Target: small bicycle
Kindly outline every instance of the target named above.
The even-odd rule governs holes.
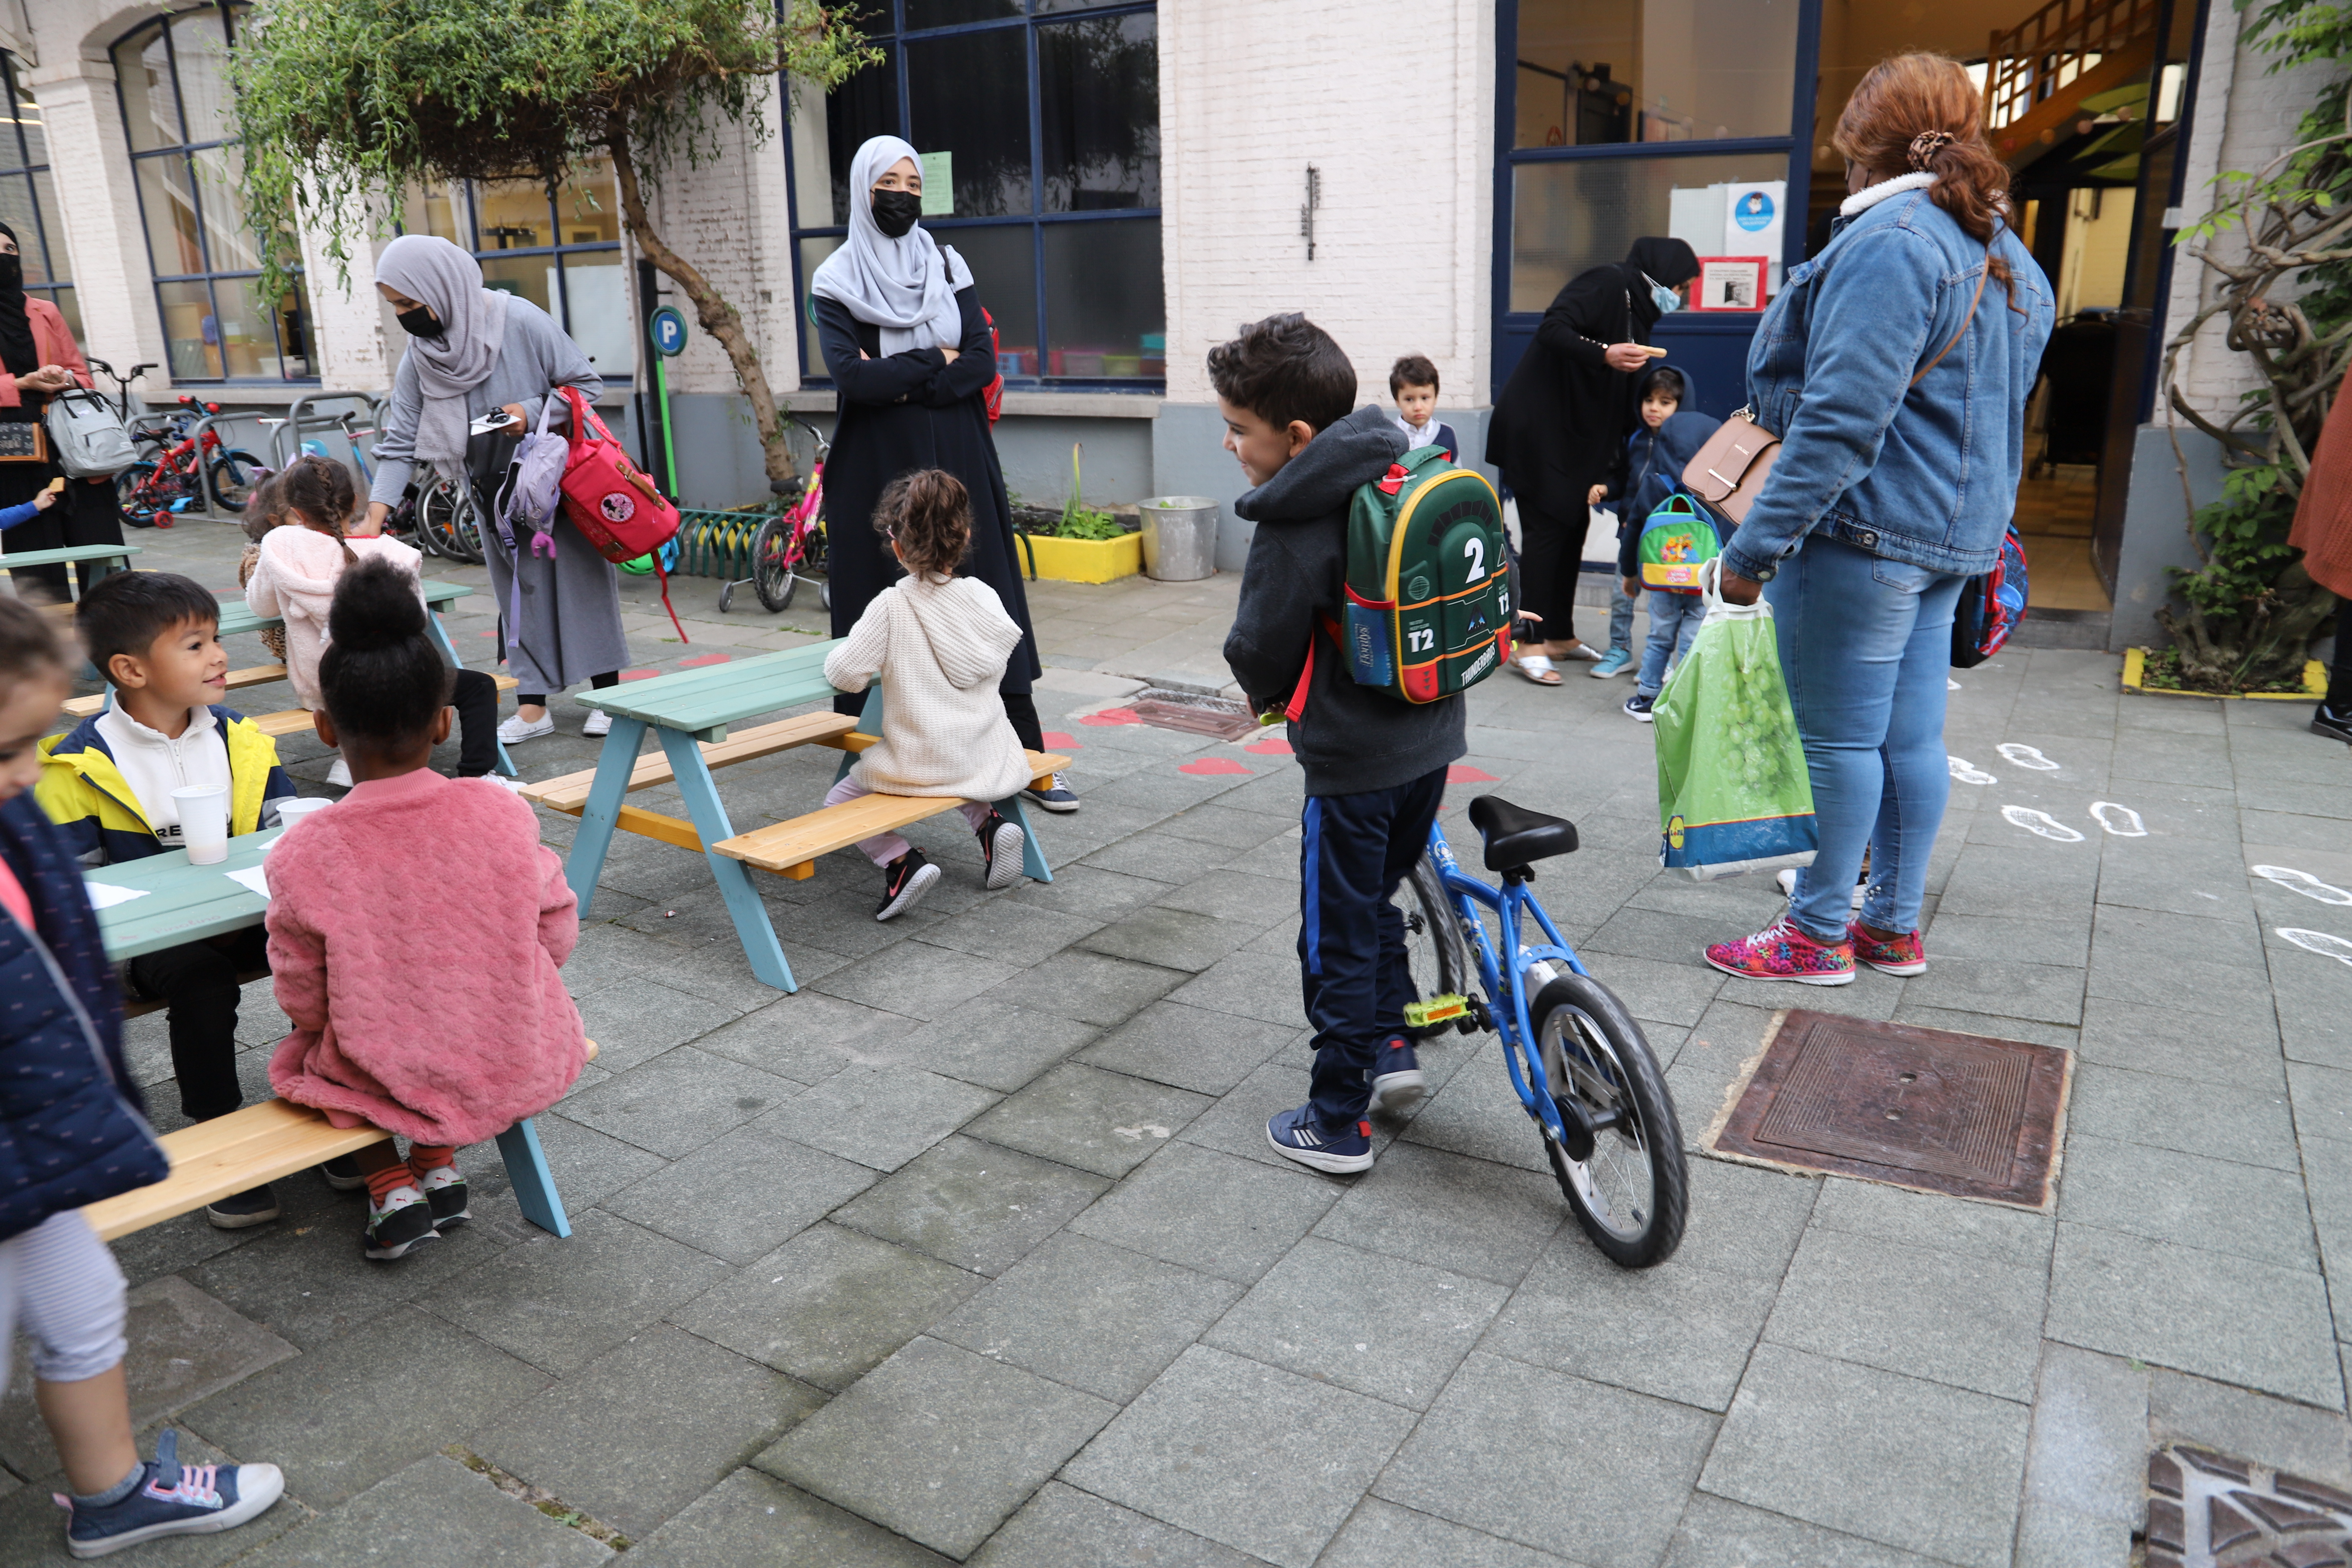
[[[815,582],[824,606],[830,609],[830,581],[803,577],[803,570],[824,570],[826,563],[826,538],[821,519],[824,471],[830,447],[822,434],[803,421],[792,421],[810,433],[816,452],[801,495],[788,510],[762,522],[751,544],[751,576],[722,585],[718,608],[726,613],[735,586],[752,584],[764,609],[778,614],[788,607],[801,581]]]
[[[1433,826],[1428,849],[1393,897],[1405,922],[1408,962],[1422,1001],[1405,1009],[1411,1029],[1424,1037],[1450,1025],[1465,1033],[1498,1032],[1512,1085],[1542,1134],[1548,1161],[1580,1226],[1602,1253],[1622,1268],[1648,1268],[1666,1260],[1679,1246],[1687,1213],[1687,1175],[1679,1121],[1659,1068],[1640,1027],[1616,996],[1592,977],[1530,889],[1533,862],[1577,849],[1575,826],[1486,795],[1470,802],[1469,817],[1484,839],[1484,868],[1503,879],[1499,889],[1465,874],[1441,827]],[[1544,941],[1523,942],[1522,919],[1531,912]],[[1517,955],[1506,972],[1486,912],[1499,926],[1499,951]]]

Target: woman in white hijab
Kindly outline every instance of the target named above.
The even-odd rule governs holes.
[[[487,520],[515,444],[538,421],[555,387],[573,386],[593,402],[604,384],[583,353],[541,309],[517,294],[486,288],[476,258],[445,238],[408,234],[389,243],[377,264],[377,288],[410,340],[395,375],[389,412],[372,454],[376,466],[362,534],[377,533],[422,462],[473,488]],[[549,531],[556,544],[552,558],[531,553],[528,539],[519,541],[519,558],[508,554],[493,526],[482,528],[486,561],[500,615],[521,614],[499,644],[519,685],[517,712],[499,727],[499,739],[509,745],[553,732],[547,695],[584,680],[597,688],[614,685],[629,659],[614,569],[558,510]],[[509,416],[499,431],[471,436],[469,426],[497,410]],[[600,736],[610,729],[609,716],[592,711],[583,733]],[[551,429],[569,427],[560,398]]]
[[[999,459],[991,435],[983,392],[997,374],[988,321],[964,260],[919,227],[922,176],[915,149],[901,139],[885,136],[864,142],[851,163],[848,241],[823,263],[813,280],[814,314],[826,365],[837,389],[838,415],[825,476],[833,630],[845,637],[874,597],[890,585],[901,570],[868,524],[881,492],[893,479],[918,469],[942,468],[963,481],[972,506],[972,550],[961,572],[988,584],[1024,632],[1000,687],[1008,718],[1026,746],[1042,752],[1044,744],[1031,690],[1040,668]],[[1052,811],[1076,810],[1078,800],[1058,775],[1048,789],[1024,792],[1029,800]],[[863,695],[835,700],[844,712],[858,712]]]

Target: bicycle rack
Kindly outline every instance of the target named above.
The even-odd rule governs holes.
[[[284,422],[271,431],[272,468],[281,469],[288,466],[299,452],[302,435],[310,432],[341,432],[347,417],[355,418],[362,409],[371,416],[371,426],[380,432],[382,425],[373,416],[388,405],[388,399],[360,392],[321,392],[299,398],[288,408]],[[359,406],[330,416],[313,411],[314,406],[330,403],[349,403]]]

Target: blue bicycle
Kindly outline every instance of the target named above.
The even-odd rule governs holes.
[[[1464,873],[1442,829],[1433,826],[1427,851],[1393,897],[1405,922],[1407,959],[1421,1002],[1406,1009],[1408,1024],[1421,1037],[1453,1026],[1466,1034],[1490,1028],[1500,1035],[1512,1085],[1540,1130],[1550,1168],[1582,1228],[1603,1254],[1623,1268],[1647,1268],[1666,1260],[1679,1245],[1687,1214],[1687,1178],[1680,1126],[1664,1079],[1642,1030],[1620,1000],[1589,973],[1531,890],[1534,861],[1572,852],[1579,847],[1574,825],[1485,795],[1471,801],[1468,816],[1484,839],[1484,868],[1502,879],[1500,889]],[[1523,942],[1522,921],[1531,912],[1542,941]],[[1506,972],[1497,949],[1517,958]]]

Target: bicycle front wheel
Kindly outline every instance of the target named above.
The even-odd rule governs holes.
[[[1423,1001],[1445,994],[1465,994],[1470,966],[1463,935],[1434,863],[1424,853],[1391,899],[1404,919],[1406,960],[1417,998]],[[1416,1038],[1438,1034],[1456,1025],[1448,1019],[1418,1028],[1407,1028]]]
[[[475,521],[472,498],[443,479],[437,479],[417,500],[415,514],[418,531],[436,554],[465,562],[479,564],[483,559],[478,525]]]
[[[1680,1126],[1661,1073],[1639,1026],[1614,994],[1591,978],[1564,972],[1546,984],[1529,1008],[1543,1071],[1570,1142],[1565,1147],[1545,1128],[1546,1157],[1580,1224],[1601,1252],[1623,1268],[1648,1268],[1665,1261],[1678,1247],[1687,1215],[1687,1178]]]
[[[252,453],[239,449],[232,449],[215,457],[208,469],[212,502],[217,510],[242,511],[253,490],[267,469]]]
[[[753,584],[761,605],[772,614],[787,610],[796,591],[797,580],[793,569],[797,563],[791,551],[794,531],[788,519],[779,516],[766,519],[757,531],[751,549]]]

